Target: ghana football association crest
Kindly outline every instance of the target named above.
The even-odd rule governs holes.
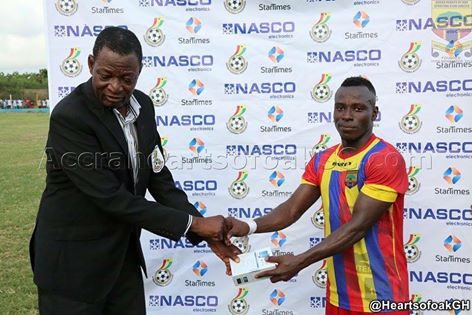
[[[314,100],[321,103],[326,102],[330,99],[332,95],[332,91],[328,85],[328,83],[331,79],[331,75],[328,73],[323,73],[321,77],[321,79],[313,88],[311,92],[311,95]]]
[[[242,73],[246,70],[248,66],[248,62],[246,60],[243,56],[246,50],[246,46],[244,45],[237,45],[235,53],[229,58],[226,64],[227,68],[231,73],[238,74]]]
[[[164,85],[165,86],[167,82],[167,78],[163,77],[159,77],[155,86],[150,90],[149,95],[154,105],[155,106],[160,107],[158,106],[162,106],[166,103],[168,99],[168,95],[164,89]]]
[[[224,6],[227,11],[233,14],[237,14],[243,11],[246,5],[246,0],[224,0]]]
[[[80,74],[82,70],[82,66],[78,59],[77,59],[80,54],[81,50],[78,48],[71,48],[68,57],[65,58],[62,62],[60,66],[60,69],[63,74],[69,77],[75,77]]]
[[[406,193],[407,195],[411,195],[414,194],[419,191],[420,187],[420,184],[416,177],[416,176],[420,170],[420,168],[415,166],[410,166],[407,173],[408,177],[408,189]]]
[[[311,218],[311,221],[314,226],[319,229],[323,229],[324,227],[324,213],[323,206],[322,206],[316,211],[315,211]]]
[[[235,112],[228,120],[226,124],[228,130],[234,134],[238,134],[243,133],[246,129],[248,124],[243,115],[246,111],[246,106],[241,104],[242,105],[237,105],[236,111]]]
[[[402,55],[399,61],[399,66],[403,71],[408,72],[414,72],[420,68],[421,64],[421,60],[417,52],[421,47],[421,43],[419,42],[411,42],[408,51]]]
[[[244,170],[245,171],[239,171],[236,180],[233,181],[228,189],[229,193],[233,198],[237,199],[241,199],[245,198],[248,194],[249,192],[249,188],[245,181],[246,180],[248,176],[248,172]]]
[[[171,258],[167,258],[165,259],[164,259],[160,267],[155,273],[152,278],[154,283],[159,286],[166,286],[172,281],[173,275],[170,271],[169,269],[172,264],[173,260]]]
[[[249,305],[245,298],[247,295],[249,291],[247,288],[239,288],[237,295],[231,300],[228,306],[229,312],[234,315],[244,315],[248,313],[249,309]]]
[[[76,0],[57,0],[55,4],[56,9],[59,13],[63,15],[68,16],[72,15],[76,13],[78,8],[78,4]]]
[[[402,118],[399,124],[400,129],[404,132],[410,134],[416,133],[420,130],[422,123],[417,115],[417,114],[421,109],[421,105],[419,104],[412,104],[411,103],[409,112],[405,115]]]
[[[331,31],[328,26],[327,23],[330,18],[331,14],[327,12],[322,12],[319,19],[312,27],[309,32],[311,38],[315,41],[320,43],[323,42],[327,41],[330,37],[331,33]]]
[[[327,149],[327,144],[331,138],[329,134],[327,133],[323,134],[321,134],[319,141],[313,147],[311,151],[311,156],[315,156],[314,155]]]
[[[408,242],[404,245],[404,249],[406,257],[408,263],[412,263],[417,261],[420,257],[421,256],[421,252],[418,247],[417,245],[419,241],[421,238],[419,234],[410,234],[410,236]]]
[[[157,47],[161,45],[165,40],[165,35],[161,29],[160,28],[164,22],[164,18],[162,17],[155,17],[153,23],[146,31],[144,37],[145,42],[149,45],[155,47]]]
[[[321,288],[325,288],[327,284],[328,278],[328,273],[326,267],[327,263],[326,260],[323,260],[323,262],[321,266],[315,271],[312,277],[312,279],[316,286],[320,287]]]

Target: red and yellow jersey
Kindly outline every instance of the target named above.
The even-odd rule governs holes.
[[[345,155],[340,144],[314,155],[306,167],[302,180],[304,184],[316,185],[320,188],[324,212],[325,238],[352,218],[352,212],[357,198],[360,192],[374,199],[393,203],[390,207],[370,229],[362,239],[350,248],[327,259],[328,282],[327,291],[327,300],[333,305],[353,311],[369,312],[369,302],[375,299],[395,301],[409,301],[407,266],[403,245],[403,210],[404,194],[409,186],[404,159],[394,147],[376,136],[372,135],[368,142],[353,154]]]

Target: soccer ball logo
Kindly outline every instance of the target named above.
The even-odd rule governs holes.
[[[173,277],[172,273],[168,270],[171,265],[173,261],[171,258],[168,258],[164,259],[162,264],[160,268],[156,271],[152,278],[154,283],[159,286],[167,286],[171,281]]]
[[[248,176],[248,172],[246,171],[239,171],[237,179],[233,181],[229,188],[228,189],[231,196],[236,199],[240,199],[244,198],[248,195],[249,191],[249,188],[245,182],[245,181]]]
[[[231,239],[231,243],[239,249],[240,249],[242,253],[246,253],[250,251],[249,238],[246,236],[242,236],[244,237],[234,237]]]
[[[324,133],[326,134],[321,134],[319,141],[313,147],[311,151],[311,156],[315,156],[314,155],[327,149],[327,144],[329,141],[331,137],[330,136],[328,133]]]
[[[419,249],[416,244],[419,242],[420,238],[421,237],[417,234],[410,234],[410,237],[408,241],[404,246],[404,251],[406,256],[407,262],[411,263],[415,262],[420,258],[421,254],[420,250]]]
[[[238,74],[242,73],[247,69],[248,63],[244,57],[242,56],[246,50],[246,46],[242,45],[238,45],[236,49],[236,52],[231,56],[226,64],[228,70],[234,74]]]
[[[314,100],[321,103],[328,101],[331,97],[332,96],[332,92],[330,88],[327,84],[321,83],[317,83],[313,88],[311,92],[311,95]]]
[[[419,116],[413,115],[406,115],[402,117],[402,118],[399,125],[400,129],[406,133],[412,134],[418,132],[421,127],[422,123],[418,117]]]
[[[248,124],[244,117],[242,116],[245,112],[246,110],[246,106],[244,105],[238,105],[236,111],[228,120],[226,124],[228,130],[234,134],[238,134],[243,133],[246,129]]]
[[[73,15],[77,11],[78,7],[76,0],[57,0],[55,4],[56,10],[61,14],[67,16]]]
[[[77,59],[80,54],[80,49],[78,48],[71,48],[70,52],[68,57],[63,60],[60,66],[60,70],[61,70],[63,74],[69,77],[75,77],[80,74],[82,70],[82,66],[78,59]]]
[[[399,62],[399,66],[403,71],[408,72],[413,72],[419,69],[419,68],[421,64],[421,60],[418,55],[419,54],[413,53],[407,53],[403,55],[402,56]]]
[[[322,13],[321,13],[319,21],[313,25],[309,32],[311,38],[315,41],[320,43],[326,41],[330,38],[331,32],[327,24],[326,24],[330,17],[329,13],[324,12]]]
[[[81,73],[82,67],[82,66],[78,60],[76,59],[64,59],[60,66],[61,70],[65,75],[69,77],[74,77]]]
[[[249,188],[245,182],[243,181],[233,181],[229,189],[229,192],[232,197],[236,199],[242,199],[246,197],[247,196],[249,192]]]
[[[328,274],[326,268],[326,261],[323,261],[323,263],[321,267],[317,270],[315,272],[312,277],[312,279],[315,284],[316,285],[321,288],[325,288],[327,284],[328,278]]]
[[[414,177],[408,177],[408,183],[409,183],[407,192],[405,192],[409,195],[416,193],[419,189],[420,188],[420,184],[416,178]]]
[[[157,81],[156,85],[150,90],[149,95],[149,96],[153,102],[154,106],[162,106],[166,103],[168,99],[168,95],[166,92],[163,88],[167,82],[167,78],[158,78]]]
[[[323,207],[320,207],[320,209],[316,211],[313,215],[311,219],[312,224],[317,228],[322,229],[324,228],[324,214]]]
[[[227,11],[233,14],[236,14],[242,12],[244,9],[246,4],[246,0],[225,0],[224,3],[224,5]]]
[[[228,309],[231,314],[236,315],[244,315],[248,313],[249,309],[249,305],[245,299],[244,300],[245,296],[249,293],[247,288],[240,288],[236,297],[231,300],[228,306]]]
[[[156,17],[152,26],[147,29],[145,35],[144,34],[144,39],[147,44],[151,46],[156,47],[160,46],[164,41],[165,39],[165,35],[160,28],[164,21],[163,18],[159,17],[159,18]]]
[[[229,131],[236,134],[239,134],[245,131],[247,127],[247,123],[244,117],[240,116],[231,116],[226,124]]]

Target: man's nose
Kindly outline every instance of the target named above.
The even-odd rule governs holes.
[[[122,86],[120,80],[117,78],[113,78],[110,82],[109,87],[112,91],[116,93],[117,92],[121,92],[122,88]]]
[[[341,118],[347,120],[352,119],[352,112],[351,108],[347,107],[348,108],[345,108],[342,114]]]

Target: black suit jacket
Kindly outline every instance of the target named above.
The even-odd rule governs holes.
[[[30,244],[30,254],[35,280],[38,288],[90,303],[104,298],[111,289],[120,272],[130,242],[136,242],[137,253],[144,271],[145,267],[139,239],[141,228],[176,241],[183,235],[188,221],[188,215],[201,216],[189,202],[185,193],[176,188],[171,174],[166,167],[159,173],[153,173],[149,157],[156,145],[162,150],[159,134],[156,129],[154,106],[148,96],[136,89],[133,94],[141,105],[140,113],[135,123],[138,137],[139,165],[137,185],[133,181],[133,173],[128,161],[128,147],[121,127],[112,110],[101,105],[95,97],[90,80],[76,88],[72,93],[57,104],[51,115],[46,151],[48,157],[46,187],[41,199],[36,225]],[[147,201],[144,197],[147,188],[157,202]],[[190,232],[187,237],[195,244],[202,240]]]

